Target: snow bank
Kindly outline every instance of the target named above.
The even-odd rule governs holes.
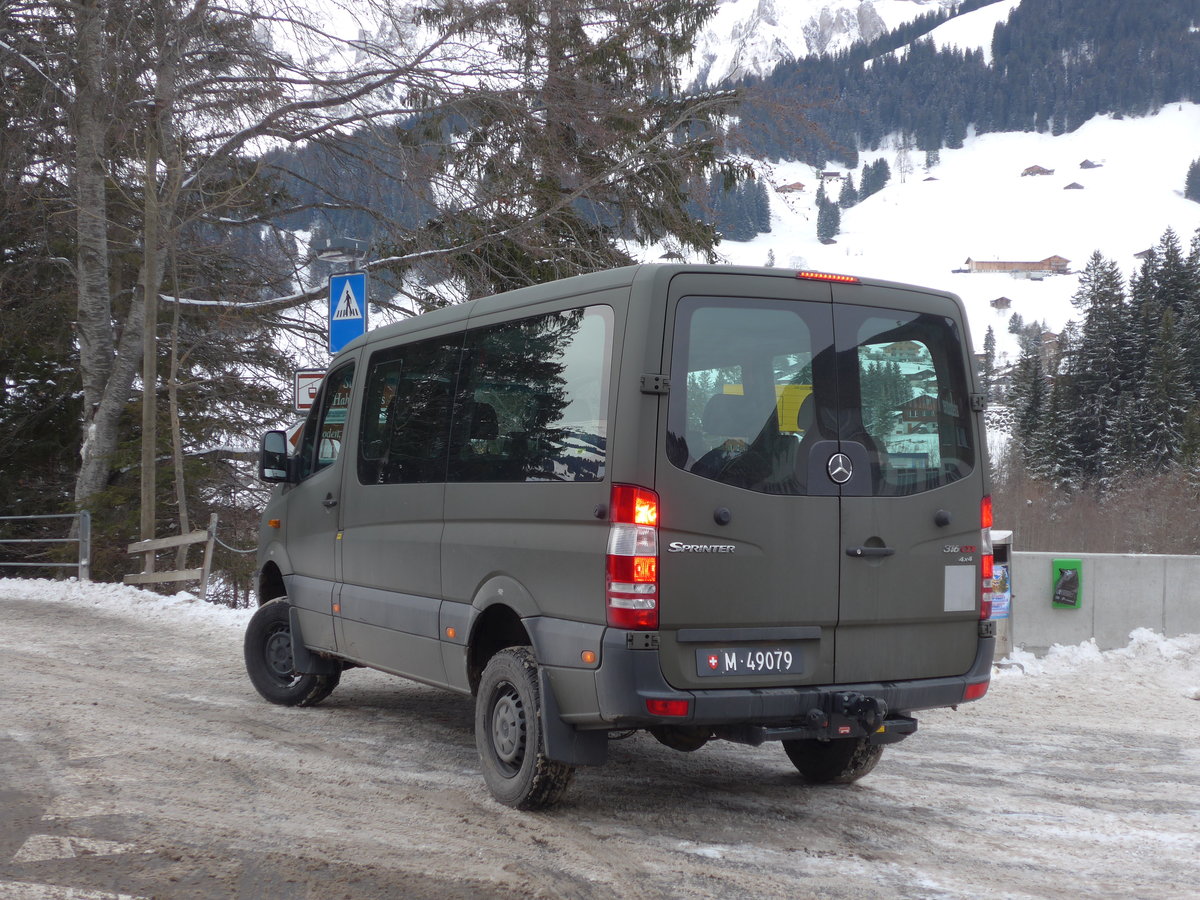
[[[1095,669],[1111,673],[1124,671],[1142,681],[1155,681],[1170,690],[1177,690],[1186,698],[1200,701],[1200,633],[1167,638],[1146,628],[1138,628],[1130,633],[1130,642],[1125,647],[1102,652],[1093,639],[1071,646],[1057,644],[1050,647],[1045,656],[1040,658],[1025,650],[1016,650],[999,662],[995,678],[999,680],[1013,678],[1057,678],[1069,673],[1074,676],[1082,676]]]
[[[97,608],[109,612],[142,620],[169,619],[188,619],[209,633],[221,629],[242,631],[254,610],[235,609],[201,600],[190,592],[181,592],[167,596],[121,584],[90,582],[81,582],[73,578],[68,580],[0,578],[0,597],[50,603],[66,603]]]

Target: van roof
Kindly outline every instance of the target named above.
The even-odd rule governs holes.
[[[748,275],[795,278],[800,270],[784,268],[680,263],[645,263],[595,272],[542,283],[441,308],[372,330],[348,343],[339,354],[352,351],[364,345],[404,335],[414,334],[485,313],[506,311],[536,304],[548,300],[586,294],[630,285],[644,279],[664,283],[679,274]],[[954,296],[942,290],[859,276],[858,284],[877,287],[888,287]]]

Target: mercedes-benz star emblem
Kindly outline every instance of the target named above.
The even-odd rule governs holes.
[[[844,484],[852,477],[853,471],[853,466],[851,460],[846,454],[841,453],[837,453],[831,456],[827,464],[827,471],[832,481],[838,484]]]

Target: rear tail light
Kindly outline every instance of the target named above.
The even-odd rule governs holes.
[[[993,522],[992,500],[990,496],[984,496],[981,502],[981,590],[980,620],[988,620],[991,616],[992,597],[994,582],[994,559],[991,535],[991,529]]]
[[[610,626],[623,629],[654,630],[658,628],[658,496],[654,491],[631,485],[614,484],[611,491],[610,514],[610,528],[606,561],[606,603],[607,621]]]
[[[964,691],[963,701],[970,701],[980,699],[987,693],[990,681],[984,681],[967,685]]]
[[[666,717],[687,717],[690,713],[690,701],[685,699],[657,699],[651,698],[645,700],[646,711],[652,715]]]

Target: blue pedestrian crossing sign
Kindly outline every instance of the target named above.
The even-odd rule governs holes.
[[[366,332],[367,323],[367,305],[366,300],[367,272],[355,272],[329,276],[329,349],[331,353],[336,353],[352,340]]]

